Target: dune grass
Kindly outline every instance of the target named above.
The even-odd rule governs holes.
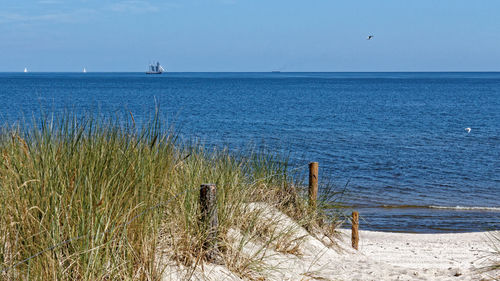
[[[205,232],[199,222],[200,210],[198,204],[200,183],[215,183],[217,187],[221,262],[239,275],[251,278],[258,278],[262,267],[260,254],[246,255],[241,251],[246,242],[261,241],[262,248],[271,247],[278,251],[300,255],[297,238],[290,234],[294,230],[274,228],[272,219],[267,225],[259,223],[259,210],[248,210],[249,202],[263,202],[282,211],[297,221],[300,225],[329,235],[334,230],[327,214],[335,205],[335,192],[326,192],[317,209],[313,210],[308,206],[303,185],[294,178],[286,160],[270,153],[231,153],[226,150],[207,149],[200,145],[188,145],[179,142],[175,133],[167,129],[156,117],[140,128],[136,127],[132,119],[124,122],[87,117],[82,119],[65,117],[54,120],[43,118],[36,126],[4,128],[0,134],[0,244],[0,278],[8,280],[160,280],[168,262],[191,269],[204,262],[203,245]],[[227,234],[236,228],[243,235],[237,242]]]
[[[488,236],[490,240],[490,242],[492,253],[490,256],[486,257],[487,265],[479,270],[489,273],[488,275],[491,275],[492,280],[500,280],[500,231],[492,231]]]

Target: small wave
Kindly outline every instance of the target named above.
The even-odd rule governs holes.
[[[459,210],[470,210],[489,211],[493,211],[500,212],[500,207],[480,207],[476,206],[472,207],[462,206],[453,206],[455,207],[449,206],[429,206],[429,208],[434,209],[440,209]]]
[[[438,206],[432,205],[428,206],[418,205],[382,205],[381,208],[390,209],[431,209],[452,210],[466,210],[481,211],[500,212],[500,207],[492,207],[470,206]]]

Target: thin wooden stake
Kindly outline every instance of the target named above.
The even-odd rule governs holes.
[[[318,162],[312,162],[310,163],[309,164],[309,203],[311,207],[315,209],[316,207],[317,198],[318,190]]]
[[[218,256],[217,242],[218,222],[217,209],[216,188],[216,184],[202,184],[200,188],[200,195],[201,217],[202,223],[205,228],[207,232],[206,239],[203,245],[206,255],[207,260],[211,261],[215,261]]]
[[[352,243],[352,247],[357,250],[358,250],[359,236],[358,227],[359,229],[359,213],[356,211],[355,210],[352,214],[352,238],[351,236]]]

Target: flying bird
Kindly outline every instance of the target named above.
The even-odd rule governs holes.
[[[467,127],[469,128],[465,128],[465,130],[468,134],[469,133],[471,132],[471,128]]]
[[[369,35],[367,38],[367,40],[371,40],[374,36],[373,35]]]

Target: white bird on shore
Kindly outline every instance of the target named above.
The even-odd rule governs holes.
[[[465,130],[468,134],[469,133],[471,132],[471,128],[467,127],[469,128],[465,128]]]
[[[366,40],[371,40],[374,36],[373,35],[369,35]]]

